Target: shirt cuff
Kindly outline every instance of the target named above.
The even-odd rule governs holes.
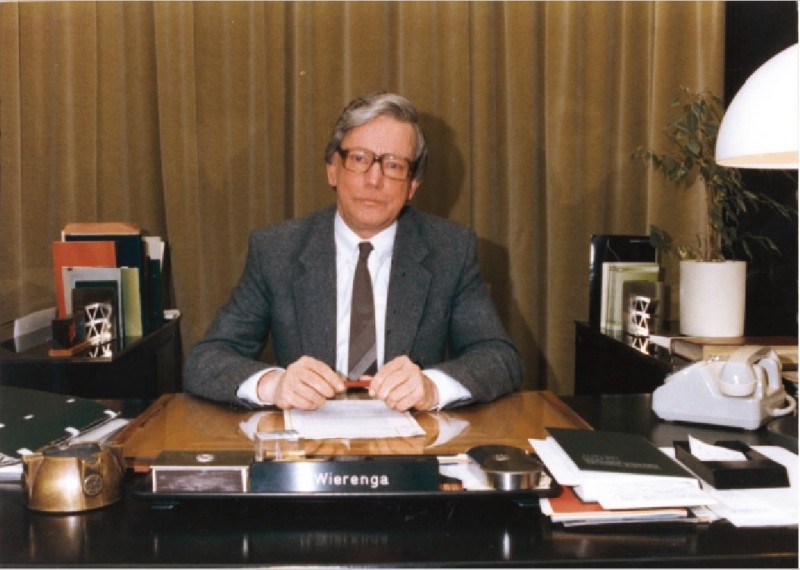
[[[436,409],[438,410],[460,401],[472,399],[472,395],[463,385],[453,378],[440,370],[434,369],[427,369],[422,372],[431,380],[438,390],[439,400]]]
[[[263,406],[272,405],[272,402],[266,402],[259,399],[257,391],[258,386],[258,382],[263,375],[274,370],[283,370],[278,367],[270,367],[255,373],[242,382],[237,390],[236,396],[240,399],[252,404]]]

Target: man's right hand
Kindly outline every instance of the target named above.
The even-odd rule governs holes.
[[[312,410],[321,407],[328,399],[333,398],[336,394],[345,390],[343,379],[332,369],[327,364],[308,356],[303,356],[284,370],[272,370],[261,377],[258,382],[257,391],[259,399],[273,404],[282,409],[296,408],[306,410]]]

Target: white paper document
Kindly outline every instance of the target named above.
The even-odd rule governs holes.
[[[529,440],[539,457],[559,484],[574,487],[576,493],[583,501],[598,502],[604,509],[623,509],[677,507],[688,507],[713,504],[717,501],[701,489],[697,480],[693,478],[688,478],[644,475],[585,470],[580,470],[555,441],[549,437],[544,440]]]
[[[425,432],[409,412],[398,412],[387,407],[385,403],[379,400],[330,400],[318,409],[311,411],[293,409],[284,411],[285,428],[296,430],[303,438],[315,440],[324,439],[348,439],[371,438],[406,437],[424,435]]]
[[[747,461],[747,457],[742,452],[720,446],[709,444],[691,435],[688,436],[691,455],[702,461]]]
[[[0,453],[0,482],[12,481],[17,482],[21,482],[21,479],[23,471],[23,465],[21,460],[12,457],[6,456]]]
[[[718,490],[704,483],[705,490],[716,499],[718,503],[710,507],[715,514],[728,520],[737,527],[763,526],[795,526],[800,522],[800,502],[798,492],[798,456],[788,450],[775,446],[753,446],[754,450],[786,467],[791,487],[755,489],[727,490]]]

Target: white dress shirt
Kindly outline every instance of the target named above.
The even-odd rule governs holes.
[[[350,320],[353,280],[359,253],[358,244],[363,240],[348,227],[337,212],[335,216],[335,229],[337,296],[336,370],[343,375],[347,376]],[[372,281],[375,307],[377,367],[379,369],[385,364],[385,320],[394,241],[397,228],[396,222],[389,227],[369,239],[374,248],[368,259],[368,267]],[[430,369],[422,371],[436,385],[439,395],[438,409],[459,400],[469,399],[472,395],[464,386],[448,375],[436,369]],[[237,392],[237,397],[258,405],[270,405],[257,397],[257,386],[259,378],[268,371],[281,368],[268,367],[243,381]]]

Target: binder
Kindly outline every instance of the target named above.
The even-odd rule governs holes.
[[[57,444],[115,418],[119,414],[100,403],[92,400],[66,395],[8,386],[0,386],[0,423],[4,426],[0,431],[0,455],[20,459],[20,450],[35,451],[49,444]]]

